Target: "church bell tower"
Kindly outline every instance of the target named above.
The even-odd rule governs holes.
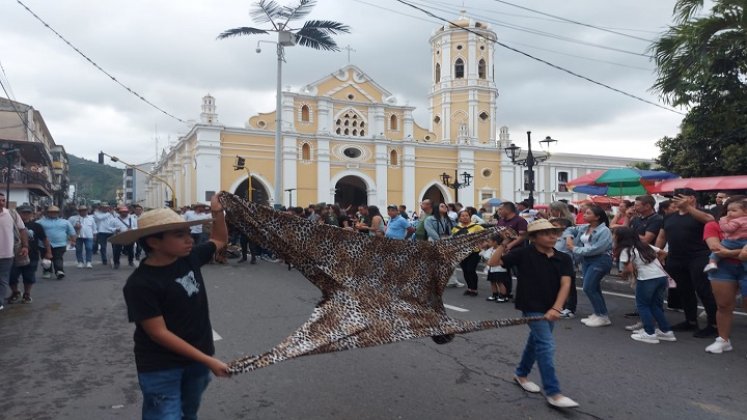
[[[494,55],[496,35],[486,24],[467,17],[463,11],[461,16],[449,24],[437,28],[430,39],[432,54],[432,86],[429,98],[429,108],[431,120],[431,129],[442,143],[457,144],[496,143],[496,121],[498,92],[494,81]]]

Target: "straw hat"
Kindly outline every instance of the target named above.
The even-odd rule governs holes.
[[[56,212],[60,213],[60,208],[54,205],[52,205],[48,207],[46,211],[49,213]]]
[[[564,230],[553,225],[551,222],[546,219],[538,219],[528,224],[527,231],[529,233],[541,231],[546,230],[554,230],[559,231]]]
[[[85,205],[80,205],[77,209],[78,211],[87,210],[88,210],[88,207]]]
[[[112,236],[108,240],[113,244],[118,244],[120,245],[132,243],[143,237],[162,232],[182,229],[190,226],[199,224],[210,223],[213,219],[206,219],[189,221],[185,221],[182,217],[172,210],[168,208],[162,208],[144,212],[138,219],[138,228],[126,231]]]

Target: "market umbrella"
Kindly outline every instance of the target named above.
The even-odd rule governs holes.
[[[677,178],[678,175],[663,171],[644,170],[633,168],[615,168],[603,171],[596,171],[579,178],[569,181],[568,185],[571,190],[578,193],[584,193],[592,195],[620,196],[639,195],[648,194],[653,187],[655,182],[668,179]],[[598,176],[594,177],[598,172]]]

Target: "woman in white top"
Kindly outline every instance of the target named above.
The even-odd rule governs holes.
[[[636,279],[636,290],[635,294],[636,306],[643,324],[643,329],[635,331],[631,336],[632,339],[641,342],[655,344],[661,341],[676,341],[675,335],[665,317],[663,304],[668,285],[668,277],[657,257],[660,250],[641,241],[639,235],[632,229],[628,227],[618,227],[615,232],[615,240],[616,246],[620,251],[620,261],[624,268],[622,274]],[[657,323],[659,328],[654,328]]]

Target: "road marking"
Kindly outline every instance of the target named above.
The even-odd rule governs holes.
[[[446,304],[444,304],[444,307],[458,312],[469,312],[469,310],[467,309],[462,308]]]
[[[214,341],[218,341],[222,339],[222,337],[214,330],[212,330],[213,338]]]

